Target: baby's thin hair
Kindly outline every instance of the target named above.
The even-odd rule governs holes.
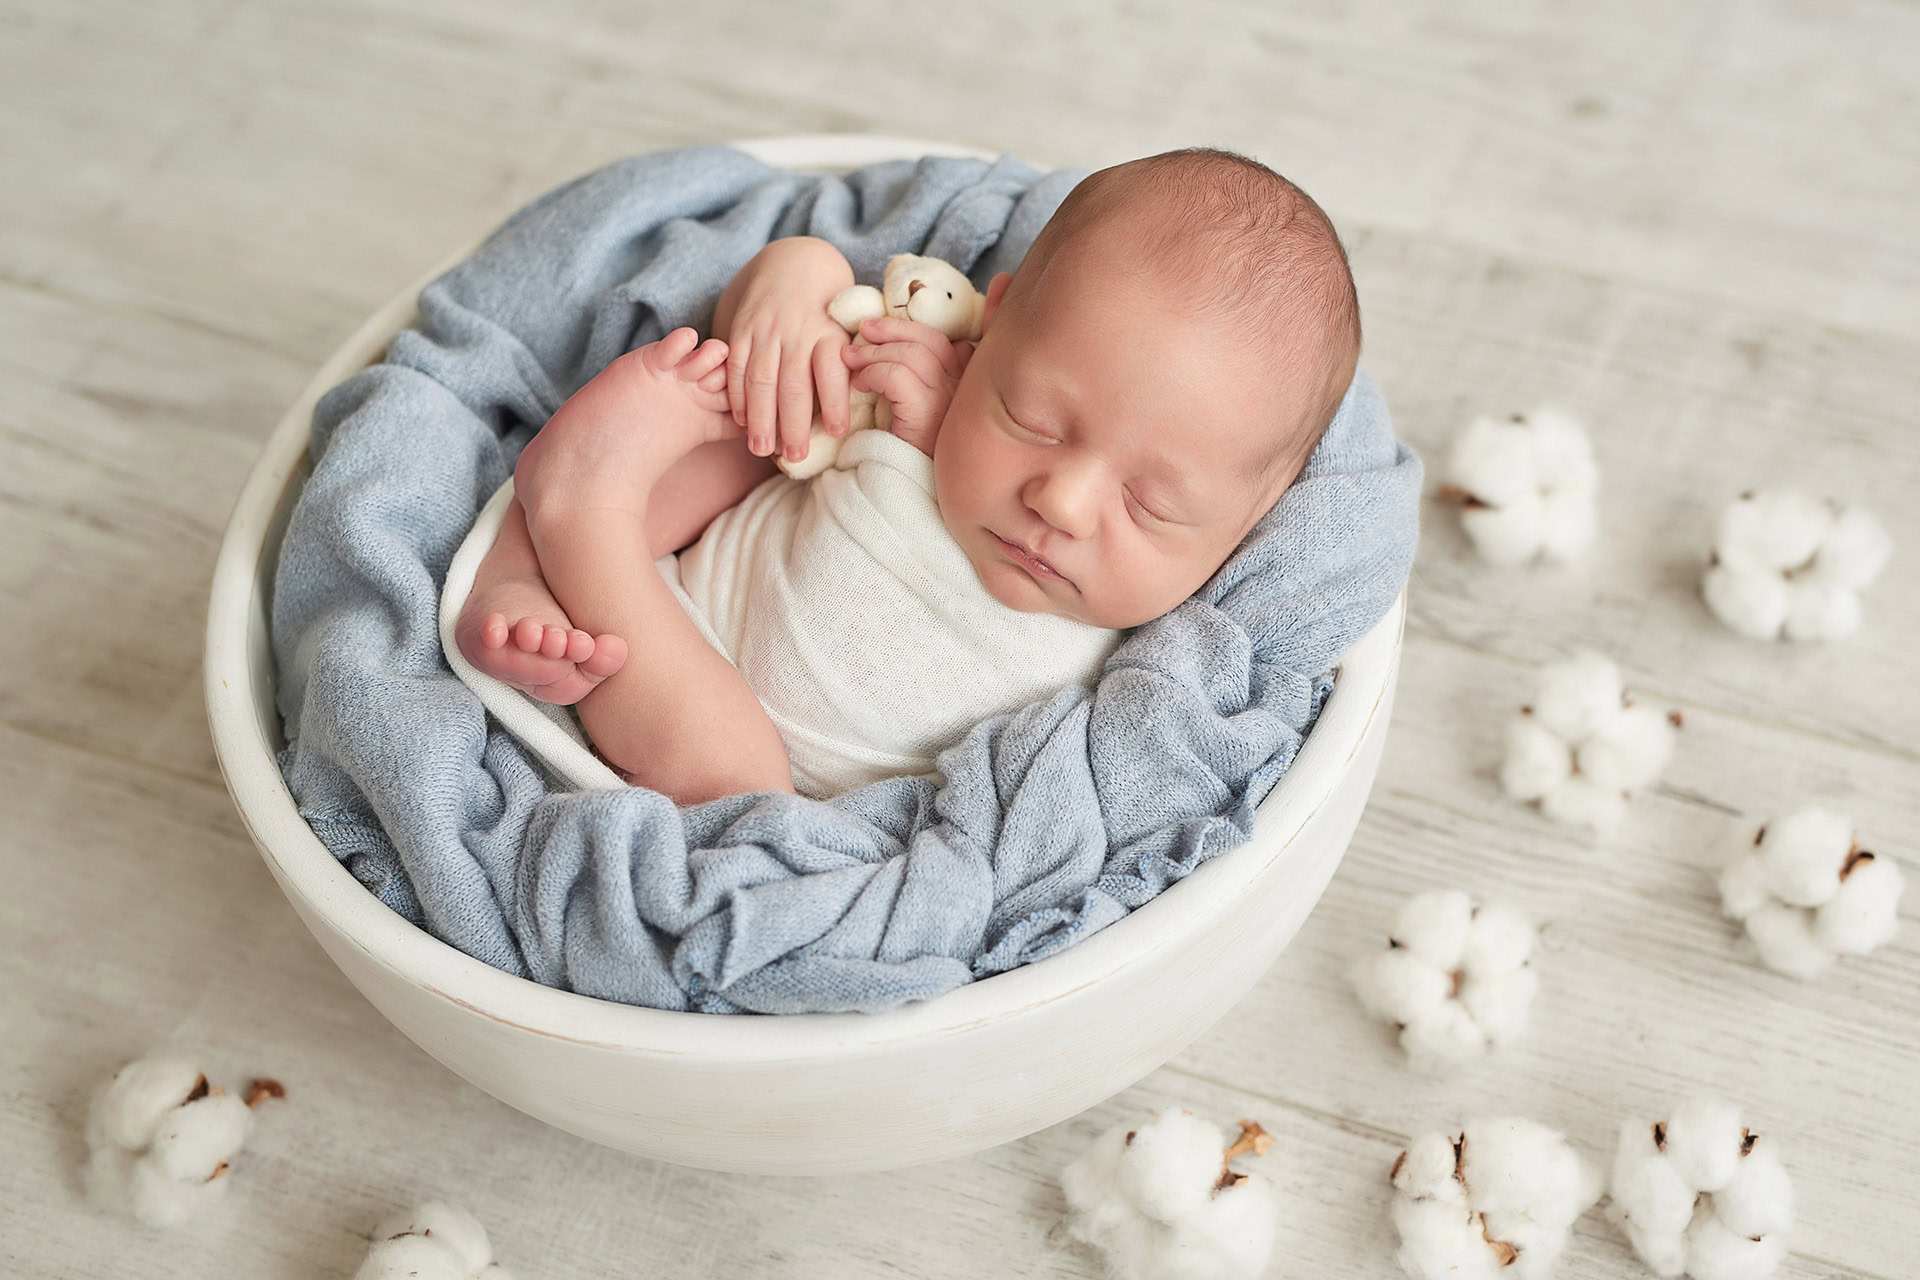
[[[1220,148],[1192,147],[1142,158],[1092,173],[1070,192],[1033,243],[1021,270],[1043,270],[1056,252],[1076,235],[1124,209],[1150,200],[1156,213],[1132,228],[1141,239],[1141,251],[1159,271],[1194,289],[1193,302],[1199,311],[1243,326],[1253,343],[1302,326],[1322,335],[1316,376],[1321,387],[1310,418],[1270,460],[1270,469],[1285,465],[1290,475],[1307,457],[1334,415],[1352,377],[1362,338],[1359,304],[1345,248],[1325,211],[1294,183],[1252,157]]]

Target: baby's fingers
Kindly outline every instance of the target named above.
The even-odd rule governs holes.
[[[877,346],[851,346],[846,349],[845,362],[855,370],[888,363],[904,365],[930,387],[958,377],[958,371],[949,373],[941,359],[924,345],[912,342],[893,342]]]
[[[778,389],[778,427],[782,454],[790,461],[798,461],[806,456],[811,433],[814,400],[811,362],[808,353],[801,349],[784,350]]]
[[[886,345],[905,343],[919,346],[929,351],[950,377],[958,377],[963,365],[956,352],[953,342],[938,330],[920,322],[892,317],[865,319],[861,325],[861,333],[871,344]]]
[[[813,358],[814,384],[820,407],[823,424],[829,433],[835,436],[845,436],[849,426],[849,370],[840,355],[847,343],[835,338],[824,338],[814,347]]]
[[[744,373],[747,429],[749,451],[758,456],[769,456],[775,451],[775,434],[777,423],[777,398],[780,368],[780,348],[776,342],[766,342],[755,347]]]

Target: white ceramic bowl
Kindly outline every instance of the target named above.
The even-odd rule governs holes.
[[[281,737],[266,620],[281,533],[310,466],[306,454],[312,408],[319,394],[382,354],[391,335],[411,321],[418,288],[467,253],[466,249],[375,313],[324,366],[275,430],[243,489],[225,535],[212,586],[205,659],[206,692],[215,751],[239,812],[275,879],[315,937],[358,989],[417,1045],[476,1086],[540,1120],[601,1143],[681,1164],[755,1173],[824,1174],[899,1168],[978,1151],[1041,1129],[1110,1097],[1172,1057],[1235,1004],[1284,948],[1318,899],[1348,843],[1375,775],[1393,698],[1404,603],[1345,656],[1336,689],[1295,764],[1260,808],[1251,842],[1212,861],[1135,912],[1058,956],[878,1015],[717,1016],[650,1010],[574,995],[502,973],[413,927],[367,894],[303,823],[273,761]],[[981,153],[934,144],[867,137],[783,138],[740,144],[771,164],[829,172],[904,155]]]

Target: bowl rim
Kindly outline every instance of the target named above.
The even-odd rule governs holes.
[[[210,593],[203,668],[205,698],[217,762],[243,824],[270,870],[333,935],[399,980],[502,1027],[628,1054],[715,1063],[796,1061],[893,1050],[909,1042],[937,1040],[1026,1014],[1143,964],[1227,913],[1252,881],[1282,856],[1330,796],[1369,734],[1391,691],[1405,613],[1405,596],[1343,657],[1334,691],[1291,767],[1256,810],[1253,835],[1105,928],[1046,959],[965,984],[941,995],[878,1013],[814,1013],[739,1018],[657,1009],[568,992],[496,969],[411,924],[362,887],[300,818],[257,710],[254,691],[271,677],[250,667],[249,640],[266,625],[257,603],[270,570],[263,553],[289,480],[305,460],[313,405],[325,391],[384,352],[389,337],[412,318],[419,289],[470,255],[478,241],[448,258],[380,307],[325,361],[275,427],[240,491],[221,543]],[[993,160],[994,153],[948,143],[867,135],[808,135],[755,139],[731,144],[778,168],[842,170],[882,160],[940,154]]]

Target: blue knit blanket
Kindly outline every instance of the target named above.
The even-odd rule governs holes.
[[[418,323],[396,336],[384,361],[336,386],[315,408],[309,478],[287,528],[272,599],[272,638],[287,745],[280,766],[304,819],[371,893],[431,934],[502,970],[575,992],[662,1009],[725,1012],[878,1011],[1048,956],[1112,922],[1250,833],[1254,808],[1294,758],[1326,692],[1333,662],[1387,611],[1407,578],[1416,537],[1420,464],[1395,438],[1381,397],[1361,374],[1304,473],[1201,592],[1124,639],[1092,691],[1076,688],[976,727],[937,759],[945,785],[903,776],[824,801],[760,793],[682,809],[653,791],[575,792],[558,789],[444,663],[435,618],[441,583],[457,545],[526,442],[569,395],[615,357],[684,323],[705,330],[724,285],[771,238],[809,233],[838,245],[862,281],[877,282],[889,255],[908,250],[948,259],[983,287],[994,273],[1013,268],[1081,171],[1039,174],[1011,158],[880,163],[839,178],[793,175],[728,148],[697,148],[629,158],[547,194],[513,216],[475,255],[421,292]]]

